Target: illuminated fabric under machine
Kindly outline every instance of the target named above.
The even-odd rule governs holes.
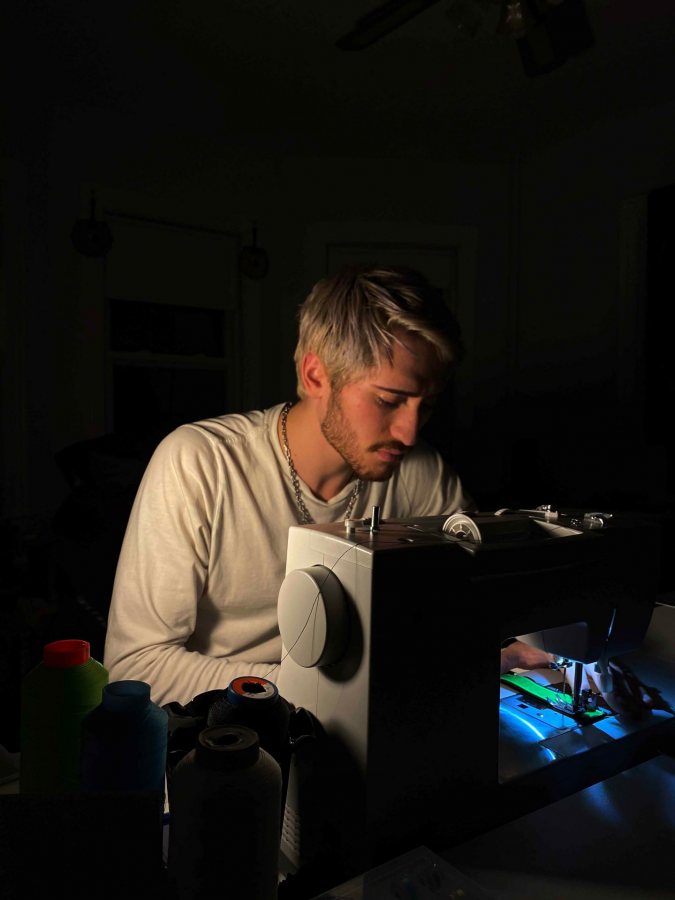
[[[575,677],[562,689],[560,670],[542,682],[518,672],[499,677],[502,644],[515,636],[558,655],[563,665],[625,659],[642,644],[655,608],[659,570],[659,530],[652,521],[631,514],[559,513],[544,507],[536,510],[503,510],[489,514],[381,521],[375,507],[371,519],[328,525],[295,526],[289,532],[286,576],[279,592],[279,621],[284,649],[277,686],[286,700],[314,714],[318,737],[294,754],[282,842],[283,853],[295,866],[325,856],[341,862],[346,877],[420,844],[441,850],[612,776],[658,754],[664,740],[672,737],[675,720],[662,683],[657,707],[626,723]]]

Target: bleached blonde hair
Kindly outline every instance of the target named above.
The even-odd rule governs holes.
[[[317,282],[298,310],[299,334],[294,356],[299,398],[306,396],[301,377],[301,363],[306,352],[313,352],[320,358],[330,379],[332,388],[336,391],[393,358],[393,347],[401,332],[418,335],[428,343],[436,354],[440,379],[446,378],[464,353],[459,324],[438,290],[419,271],[401,267],[367,266],[351,266]]]

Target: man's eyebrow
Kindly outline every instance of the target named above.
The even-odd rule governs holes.
[[[407,391],[400,389],[377,384],[373,384],[373,387],[379,390],[396,395],[407,397],[416,397],[421,396],[419,392],[413,391]],[[436,399],[442,395],[442,391],[438,391],[427,395],[427,399]]]

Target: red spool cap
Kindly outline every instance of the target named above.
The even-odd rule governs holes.
[[[52,642],[45,645],[43,649],[43,661],[46,666],[57,668],[68,668],[84,664],[90,659],[90,643],[84,640],[74,639],[70,639]]]

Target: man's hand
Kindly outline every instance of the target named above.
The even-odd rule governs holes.
[[[642,683],[628,665],[618,660],[611,660],[604,668],[597,663],[583,664],[580,688],[601,695],[611,710],[621,718],[628,719],[638,719],[650,714],[652,709],[663,709],[673,713],[673,711],[657,690]],[[501,675],[512,669],[552,669],[559,658],[517,640],[501,650]],[[574,664],[564,669],[565,679],[569,686],[568,691],[571,695],[574,678]]]
[[[500,674],[504,674],[514,668],[524,669],[549,668],[556,658],[554,655],[533,647],[521,641],[516,640],[501,650],[501,663]]]

